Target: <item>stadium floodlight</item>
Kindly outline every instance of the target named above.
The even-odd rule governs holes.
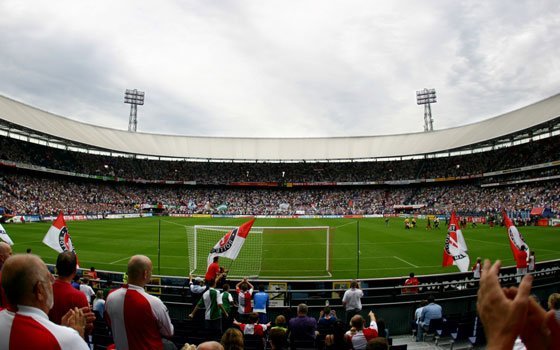
[[[433,131],[433,122],[431,110],[431,103],[437,103],[436,97],[436,93],[435,89],[429,89],[425,88],[422,90],[416,91],[417,103],[419,105],[424,105],[424,132]]]
[[[144,105],[144,99],[145,93],[141,91],[135,90],[126,89],[124,103],[130,104],[131,106],[129,122],[128,131],[131,132],[137,132],[137,105]]]

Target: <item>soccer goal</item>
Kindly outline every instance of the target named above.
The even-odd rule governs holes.
[[[233,260],[224,257],[220,258],[220,265],[229,269],[229,277],[239,278],[244,276],[275,279],[290,278],[318,278],[331,277],[331,234],[329,226],[316,226],[314,227],[252,227],[237,258]],[[190,273],[196,275],[204,275],[207,268],[207,260],[210,250],[221,238],[235,227],[221,226],[195,225],[197,226],[187,226],[187,233]]]

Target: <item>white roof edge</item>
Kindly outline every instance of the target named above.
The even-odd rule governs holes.
[[[88,124],[53,114],[0,95],[0,119],[50,136],[117,152],[162,157],[241,160],[303,160],[360,159],[408,156],[444,152],[507,136],[560,117],[560,93],[546,99],[507,113],[475,123],[426,133],[422,132],[416,133],[373,136],[294,138],[253,138],[186,136],[142,133],[136,133]]]

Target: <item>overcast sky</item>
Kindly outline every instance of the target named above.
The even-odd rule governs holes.
[[[560,0],[472,1],[352,1],[299,0],[201,1],[179,0],[167,1],[87,1],[1,0],[0,5],[0,94],[75,120],[118,129],[127,129],[130,106],[123,103],[124,89],[137,89],[146,92],[145,105],[138,107],[138,132],[210,136],[304,137],[374,135],[423,131],[423,107],[416,105],[415,90],[436,88],[438,102],[432,106],[435,129],[447,128],[487,119],[560,93]]]

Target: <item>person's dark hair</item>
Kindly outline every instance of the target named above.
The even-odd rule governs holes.
[[[415,275],[412,271],[409,275],[410,278],[413,278]]]
[[[246,292],[248,290],[248,286],[247,283],[243,282],[245,283],[242,283],[240,287],[243,292]]]
[[[353,280],[350,285],[350,288],[357,288],[359,285],[358,281]]]
[[[284,315],[278,315],[275,320],[275,325],[277,326],[284,327],[286,324],[286,319]]]
[[[68,277],[76,273],[76,268],[77,262],[76,255],[72,252],[66,251],[58,254],[56,265],[56,270],[58,275],[62,277]]]
[[[229,291],[230,287],[229,284],[225,283],[224,285],[223,283],[222,290],[225,292]]]
[[[259,284],[258,288],[259,292],[264,292],[265,289],[264,284]]]
[[[362,316],[358,314],[351,318],[351,323],[350,321],[351,326],[357,328],[355,329],[359,330],[363,329],[364,325],[364,320]]]
[[[286,333],[284,330],[278,328],[274,328],[269,331],[269,333],[268,340],[272,346],[277,349],[281,349],[285,347],[287,342]]]
[[[297,313],[299,314],[303,314],[307,315],[308,311],[308,306],[306,304],[302,303],[298,305],[297,309]]]
[[[331,311],[331,310],[330,306],[326,306],[323,310],[325,316],[329,315]]]
[[[430,294],[427,299],[428,301],[428,303],[433,303],[435,302],[435,298],[434,295]]]
[[[338,320],[334,323],[333,328],[333,348],[336,349],[346,349],[348,346],[345,338],[345,334],[347,330],[346,324],[342,320]]]
[[[214,256],[213,258],[213,262],[217,262],[219,258],[219,256]]]
[[[389,345],[387,339],[383,337],[377,337],[368,341],[366,348],[366,350],[387,350],[389,349]]]
[[[421,300],[419,304],[419,307],[423,307],[427,305],[428,305],[428,300],[424,300],[426,299],[422,300]]]
[[[258,322],[259,318],[259,317],[258,313],[254,312],[252,313],[250,313],[249,316],[248,321],[249,319],[249,323],[254,324]]]
[[[386,328],[386,324],[383,318],[377,320],[378,334],[379,337],[384,337],[385,339],[387,335]]]

